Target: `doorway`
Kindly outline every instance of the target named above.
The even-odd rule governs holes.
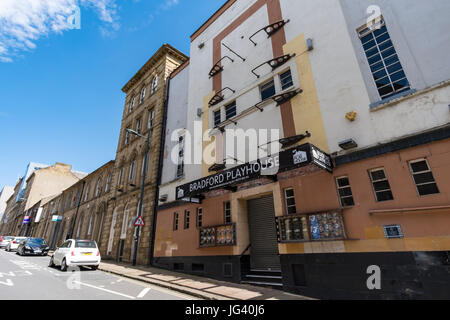
[[[249,231],[251,247],[250,261],[252,270],[281,270],[281,267],[278,248],[278,242],[275,221],[275,213],[273,196],[266,197],[247,201],[249,227]]]

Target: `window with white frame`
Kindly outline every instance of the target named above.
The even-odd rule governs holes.
[[[98,197],[101,193],[102,185],[102,181],[100,178],[97,183],[95,194],[95,197]]]
[[[120,235],[121,240],[126,239],[128,228],[129,215],[130,211],[128,205],[127,205],[124,211],[123,222],[122,220],[121,237]]]
[[[105,193],[109,192],[112,178],[112,174],[109,174],[107,177],[105,188]]]
[[[390,184],[386,176],[385,170],[382,168],[378,168],[380,169],[375,169],[370,171],[369,173],[372,183],[373,188],[377,202],[382,202],[387,201],[394,200],[393,194],[391,190]]]
[[[400,225],[388,225],[383,227],[385,235],[386,238],[389,239],[404,238],[403,233]]]
[[[276,92],[274,79],[273,81],[273,79],[268,82],[260,86],[260,90],[261,96],[262,101],[263,101],[274,96]]]
[[[402,92],[410,89],[410,85],[386,26],[384,19],[375,24],[370,28],[366,26],[359,33],[363,48],[368,61],[371,72],[381,99],[385,99]]]
[[[294,189],[290,188],[284,190],[285,195],[285,199],[286,207],[287,214],[293,214],[297,213]]]
[[[125,133],[125,139],[124,144],[127,145],[128,145],[129,141],[129,131],[128,133],[129,128],[126,128]]]
[[[293,86],[293,80],[292,76],[291,71],[289,68],[288,70],[280,74],[280,78],[281,88],[283,91]]]
[[[138,102],[142,103],[144,101],[146,93],[146,87],[144,86],[141,91],[140,96],[140,101]]]
[[[134,159],[131,164],[130,167],[129,176],[129,180],[131,183],[134,179],[135,175],[136,163],[136,159]]]
[[[236,105],[236,101],[233,102],[225,106],[225,108],[226,120],[230,119],[236,116],[237,112]]]
[[[157,74],[153,79],[151,88],[151,92],[152,94],[157,90],[158,86],[158,82],[159,80]]]
[[[148,124],[148,129],[152,130],[154,126],[155,111],[156,110],[152,109],[149,111]]]
[[[87,235],[91,235],[92,233],[93,226],[94,220],[94,214],[91,214],[89,222]]]
[[[184,221],[184,229],[189,229],[190,227],[190,211],[186,210],[185,212]]]
[[[129,112],[130,114],[133,110],[135,103],[135,97],[133,97],[130,102],[129,107]]]
[[[214,110],[213,116],[214,114],[214,126],[218,126],[221,122],[221,110],[219,109],[215,111]]]
[[[340,177],[336,178],[337,188],[340,201],[342,207],[347,207],[354,206],[354,200],[351,187],[350,185],[349,178],[346,176],[342,176],[344,177]]]
[[[142,123],[141,119],[138,119],[136,125],[136,131],[139,135],[141,132],[141,121]]]
[[[440,192],[436,182],[434,176],[426,159],[420,159],[409,162],[409,166],[416,186],[418,192],[420,196],[423,196],[435,194],[439,194]]]
[[[118,184],[119,188],[122,184],[124,171],[124,167],[122,167],[119,172]]]

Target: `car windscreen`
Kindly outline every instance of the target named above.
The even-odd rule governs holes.
[[[28,239],[27,244],[32,245],[39,245],[39,246],[43,245],[47,245],[46,241],[44,239],[40,239],[32,238],[33,239]]]
[[[95,241],[75,241],[75,248],[93,248],[93,249],[97,248]]]
[[[10,240],[14,239],[14,237],[8,236],[4,237],[3,236],[3,240]]]

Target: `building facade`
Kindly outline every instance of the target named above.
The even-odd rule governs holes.
[[[174,80],[184,81],[189,88],[187,103],[179,96],[170,96],[188,121],[183,123],[179,114],[168,113],[172,131],[187,132],[192,139],[181,139],[177,151],[184,151],[175,168],[183,168],[183,174],[173,176],[175,165],[164,162],[163,173],[175,178],[161,185],[157,220],[154,264],[159,267],[237,282],[271,285],[289,291],[320,298],[448,298],[446,273],[449,265],[450,237],[448,214],[450,210],[450,114],[448,104],[450,93],[450,65],[442,55],[449,48],[448,35],[436,31],[450,26],[445,14],[450,8],[445,0],[422,3],[371,1],[355,1],[229,0],[191,36],[191,54],[187,81],[179,73]],[[382,290],[372,290],[367,285],[368,273],[374,265],[381,270]],[[166,141],[165,154],[175,147]]]
[[[5,186],[0,193],[0,234],[1,232],[2,226],[1,226],[3,223],[3,219],[6,209],[8,199],[14,194],[14,187],[9,186]]]
[[[137,260],[137,264],[149,264],[151,255],[154,207],[159,166],[161,138],[163,130],[163,122],[167,90],[166,84],[169,74],[188,59],[185,55],[169,45],[165,44],[156,52],[125,86],[122,90],[126,95],[125,104],[115,163],[115,177],[113,183],[113,198],[104,227],[108,240],[105,257],[120,261],[131,262],[133,259],[136,231],[134,224],[137,217],[144,169],[146,142],[146,138],[150,136],[148,163],[146,170],[145,189],[142,216],[146,224],[140,231]]]

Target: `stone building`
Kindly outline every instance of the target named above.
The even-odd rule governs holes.
[[[39,225],[34,236],[45,238],[53,248],[68,238],[88,239],[95,240],[101,249],[104,244],[102,236],[102,232],[107,210],[111,199],[112,183],[114,172],[114,161],[110,161],[60,193],[55,197],[44,199],[40,202],[41,213],[36,221]],[[35,207],[35,211],[40,209]]]
[[[109,205],[108,215],[104,227],[104,231],[107,235],[108,243],[105,257],[126,262],[132,262],[135,232],[134,221],[137,215],[143,172],[146,141],[145,137],[150,136],[150,147],[145,184],[145,190],[142,215],[146,224],[141,230],[138,251],[137,264],[150,264],[150,259],[154,203],[160,155],[161,138],[165,113],[166,87],[167,78],[174,69],[187,60],[185,55],[168,44],[164,44],[131,79],[122,89],[126,96],[120,135],[117,150],[115,165],[115,175],[113,185],[113,200]],[[131,130],[143,136],[132,135],[127,129]]]
[[[13,193],[6,201],[6,205],[3,217],[2,218],[2,222],[0,225],[0,234],[5,235],[11,235],[12,227],[16,224],[12,222],[17,215],[16,212],[18,211],[20,203],[16,202],[17,197],[19,193],[23,178],[20,178],[14,187]]]

